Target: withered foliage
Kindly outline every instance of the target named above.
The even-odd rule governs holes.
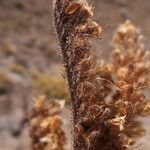
[[[60,117],[61,109],[61,104],[60,106],[59,102],[53,101],[46,102],[44,97],[42,96],[41,96],[36,99],[35,98],[35,103],[31,111],[30,118],[29,133],[32,140],[31,147],[32,150],[63,150],[66,140],[65,134],[61,128],[62,122],[62,118]]]
[[[66,74],[68,81],[72,105],[73,119],[73,136],[74,144],[73,146],[74,150],[126,150],[130,148],[130,146],[134,144],[136,138],[142,135],[144,131],[140,122],[136,121],[137,116],[148,114],[150,109],[149,102],[145,99],[144,90],[148,84],[148,78],[149,72],[147,56],[147,51],[143,50],[138,31],[129,21],[119,27],[113,39],[114,50],[112,56],[112,65],[100,63],[99,64],[92,50],[91,38],[98,38],[101,34],[102,29],[97,23],[93,22],[91,18],[93,14],[92,11],[92,7],[88,5],[86,1],[64,0],[56,0],[54,3],[54,22],[62,56],[62,61],[66,70]]]

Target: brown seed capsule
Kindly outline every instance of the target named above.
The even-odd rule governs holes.
[[[87,4],[84,4],[82,7],[82,11],[84,11],[86,16],[88,17],[93,16],[93,11],[92,10],[93,8]]]
[[[74,3],[70,4],[65,10],[65,13],[69,15],[73,14],[74,13],[82,7],[82,5],[78,3]]]
[[[80,137],[80,139],[84,138],[82,136],[84,133],[84,129],[81,124],[77,123],[74,128],[74,138],[78,138],[77,139]]]
[[[79,27],[78,26],[78,30],[77,28],[78,32],[80,32],[82,34],[92,37],[99,37],[100,36],[102,32],[102,28],[95,22],[91,22],[88,24],[83,25]]]
[[[96,22],[92,22],[91,26],[90,27],[90,28],[92,31],[91,35],[94,36],[99,37],[101,34],[102,33],[102,29]]]

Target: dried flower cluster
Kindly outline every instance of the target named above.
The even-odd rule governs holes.
[[[132,25],[130,21],[127,21],[119,27],[113,38],[113,45],[114,49],[112,53],[112,64],[111,68],[117,90],[112,94],[112,102],[111,104],[115,106],[116,115],[115,119],[111,120],[111,124],[117,126],[119,125],[123,130],[118,134],[122,140],[122,144],[126,149],[130,148],[130,145],[134,144],[136,138],[143,135],[144,130],[141,122],[137,121],[137,117],[145,115],[149,115],[150,111],[150,101],[147,100],[144,90],[148,88],[149,82],[150,65],[149,58],[149,52],[145,50],[141,41],[141,37],[138,30]],[[122,118],[118,124],[115,123],[120,118]]]
[[[101,31],[101,27],[91,20],[91,16],[93,15],[92,11],[92,7],[88,5],[85,1],[77,2],[73,0],[56,0],[54,4],[54,21],[59,42],[61,49],[63,60],[62,60],[66,70],[71,98],[72,103],[73,119],[73,124],[74,128],[73,130],[74,142],[74,146],[73,146],[75,150],[87,149],[91,147],[91,143],[96,145],[98,141],[97,140],[92,143],[94,139],[96,139],[99,133],[99,129],[95,129],[93,121],[99,120],[97,117],[93,118],[93,115],[90,114],[98,108],[97,113],[101,109],[97,103],[101,103],[102,96],[101,94],[107,87],[103,88],[103,82],[107,82],[100,79],[101,77],[101,70],[99,70],[99,66],[96,65],[95,58],[91,53],[91,47],[90,43],[89,38],[96,37],[100,36]],[[109,74],[106,69],[102,74],[107,74],[109,79]]]
[[[61,106],[58,102],[54,101],[50,101],[47,103],[46,104],[45,99],[42,95],[35,100],[35,103],[31,111],[30,118],[30,124],[29,133],[32,140],[32,144],[31,146],[32,150],[63,150],[66,140],[65,134],[61,128],[62,122],[62,120],[60,116],[61,110]]]
[[[141,50],[141,43],[140,45],[138,34],[135,28],[128,22],[123,25],[116,34],[113,39],[115,47],[113,54],[113,67],[109,68],[108,66],[99,64],[95,61],[95,57],[91,54],[90,49],[89,38],[99,35],[101,28],[89,18],[92,16],[91,8],[86,2],[80,3],[72,1],[56,1],[55,6],[55,23],[61,48],[63,55],[63,61],[66,69],[73,106],[74,136],[74,149],[99,149],[106,150],[111,148],[115,149],[127,149],[129,145],[134,144],[133,139],[129,138],[141,133],[140,124],[133,120],[137,114],[139,114],[144,107],[144,111],[146,107],[140,104],[145,104],[144,97],[143,88],[147,82],[146,74],[149,72],[147,63],[145,61],[146,52]],[[114,74],[115,79],[111,78]]]
[[[134,139],[141,135],[144,131],[141,126],[140,122],[136,121],[136,117],[148,113],[150,107],[144,95],[144,89],[148,83],[148,77],[149,71],[146,51],[142,50],[142,46],[138,32],[130,22],[128,21],[120,27],[114,36],[113,40],[114,50],[112,56],[112,64],[108,65],[100,63],[96,60],[96,56],[93,54],[90,39],[96,37],[100,37],[102,29],[97,23],[93,22],[91,18],[93,14],[92,11],[92,7],[88,5],[86,1],[64,0],[56,0],[54,4],[54,21],[62,55],[62,61],[66,70],[66,74],[68,81],[72,104],[73,120],[73,132],[74,144],[73,146],[74,150],[126,150],[130,148],[130,146],[134,144]]]

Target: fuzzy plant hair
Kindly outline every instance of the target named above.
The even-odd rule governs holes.
[[[115,50],[113,52],[112,59],[113,65],[108,65],[100,63],[96,60],[96,57],[93,53],[92,48],[91,39],[100,37],[102,29],[98,24],[91,19],[93,14],[91,6],[84,0],[55,0],[54,5],[54,22],[62,56],[62,61],[65,68],[69,87],[70,97],[71,97],[73,125],[73,150],[125,150],[130,148],[130,145],[134,144],[134,138],[137,137],[137,133],[143,133],[140,123],[134,120],[138,115],[148,108],[143,92],[143,88],[147,81],[145,76],[149,71],[144,62],[146,56],[145,51],[140,52],[138,33],[134,27],[128,22],[115,34],[113,41]],[[135,83],[139,78],[139,81],[136,85]]]

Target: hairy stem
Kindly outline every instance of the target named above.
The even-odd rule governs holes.
[[[80,107],[82,103],[82,99],[78,96],[80,95],[78,90],[80,81],[86,80],[82,75],[83,71],[81,69],[81,65],[85,59],[85,64],[86,62],[89,70],[90,66],[90,51],[91,47],[90,44],[89,37],[98,36],[99,36],[101,30],[99,26],[94,22],[91,19],[92,13],[91,8],[85,1],[81,2],[77,2],[74,0],[56,0],[54,3],[54,21],[58,38],[59,43],[62,55],[63,63],[66,69],[66,71],[69,87],[71,97],[73,116],[73,126],[77,125],[78,123],[83,117],[81,116]],[[74,149],[81,149],[81,142],[74,140]]]

